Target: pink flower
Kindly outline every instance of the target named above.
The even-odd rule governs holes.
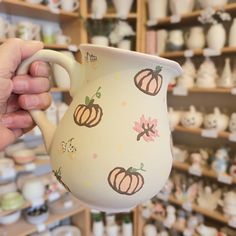
[[[134,125],[133,129],[140,134],[137,135],[137,141],[139,141],[142,137],[146,142],[153,141],[154,141],[154,137],[155,139],[158,135],[159,136],[157,129],[156,130],[157,124],[157,119],[151,119],[150,117],[146,120],[144,116],[145,115],[142,115],[139,122],[135,122],[135,127]]]

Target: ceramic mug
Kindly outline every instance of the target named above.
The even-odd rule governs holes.
[[[26,74],[32,61],[41,60],[57,63],[66,69],[70,76],[71,81],[70,94],[73,100],[57,128],[46,119],[44,112],[37,110],[29,111],[33,118],[42,131],[47,151],[51,157],[52,170],[59,182],[83,203],[93,209],[109,212],[119,212],[127,211],[139,204],[146,201],[156,195],[162,188],[167,180],[172,167],[171,136],[167,111],[166,97],[169,80],[181,74],[182,70],[178,63],[165,59],[136,52],[109,47],[81,44],[79,48],[81,52],[82,64],[61,53],[49,50],[41,50],[23,62],[17,71],[18,75]]]
[[[23,21],[18,24],[17,33],[20,38],[24,40],[32,40],[37,39],[40,32],[40,26],[32,23],[29,21]]]
[[[79,1],[77,0],[61,0],[61,1],[60,5],[62,10],[69,12],[72,12],[78,9],[79,7]]]

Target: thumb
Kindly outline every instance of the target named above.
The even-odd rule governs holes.
[[[21,61],[37,52],[39,50],[43,48],[43,43],[38,41],[24,41],[20,39],[13,38],[8,40],[3,44],[0,47],[0,78],[11,79],[15,72],[15,71],[21,62]]]
[[[0,78],[0,114],[4,114],[6,112],[7,102],[7,101],[10,96],[12,92],[13,86],[12,80],[8,79],[6,79]]]

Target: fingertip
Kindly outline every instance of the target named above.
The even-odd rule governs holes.
[[[36,61],[32,63],[30,67],[30,74],[34,77],[49,77],[51,73],[51,68],[48,63],[41,61]]]

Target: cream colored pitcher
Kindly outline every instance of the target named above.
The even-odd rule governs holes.
[[[82,54],[82,64],[58,52],[43,49],[23,62],[19,69],[17,74],[25,74],[33,61],[40,60],[57,63],[66,69],[70,75],[71,83],[70,93],[73,99],[68,110],[57,127],[53,126],[46,118],[42,111],[29,111],[42,132],[47,150],[51,157],[51,163],[53,171],[59,182],[82,202],[92,208],[108,212],[117,212],[126,211],[156,195],[166,182],[172,166],[171,143],[171,136],[167,112],[166,96],[168,84],[171,78],[179,76],[182,71],[178,63],[169,60],[154,56],[113,48],[84,44],[79,46]]]

